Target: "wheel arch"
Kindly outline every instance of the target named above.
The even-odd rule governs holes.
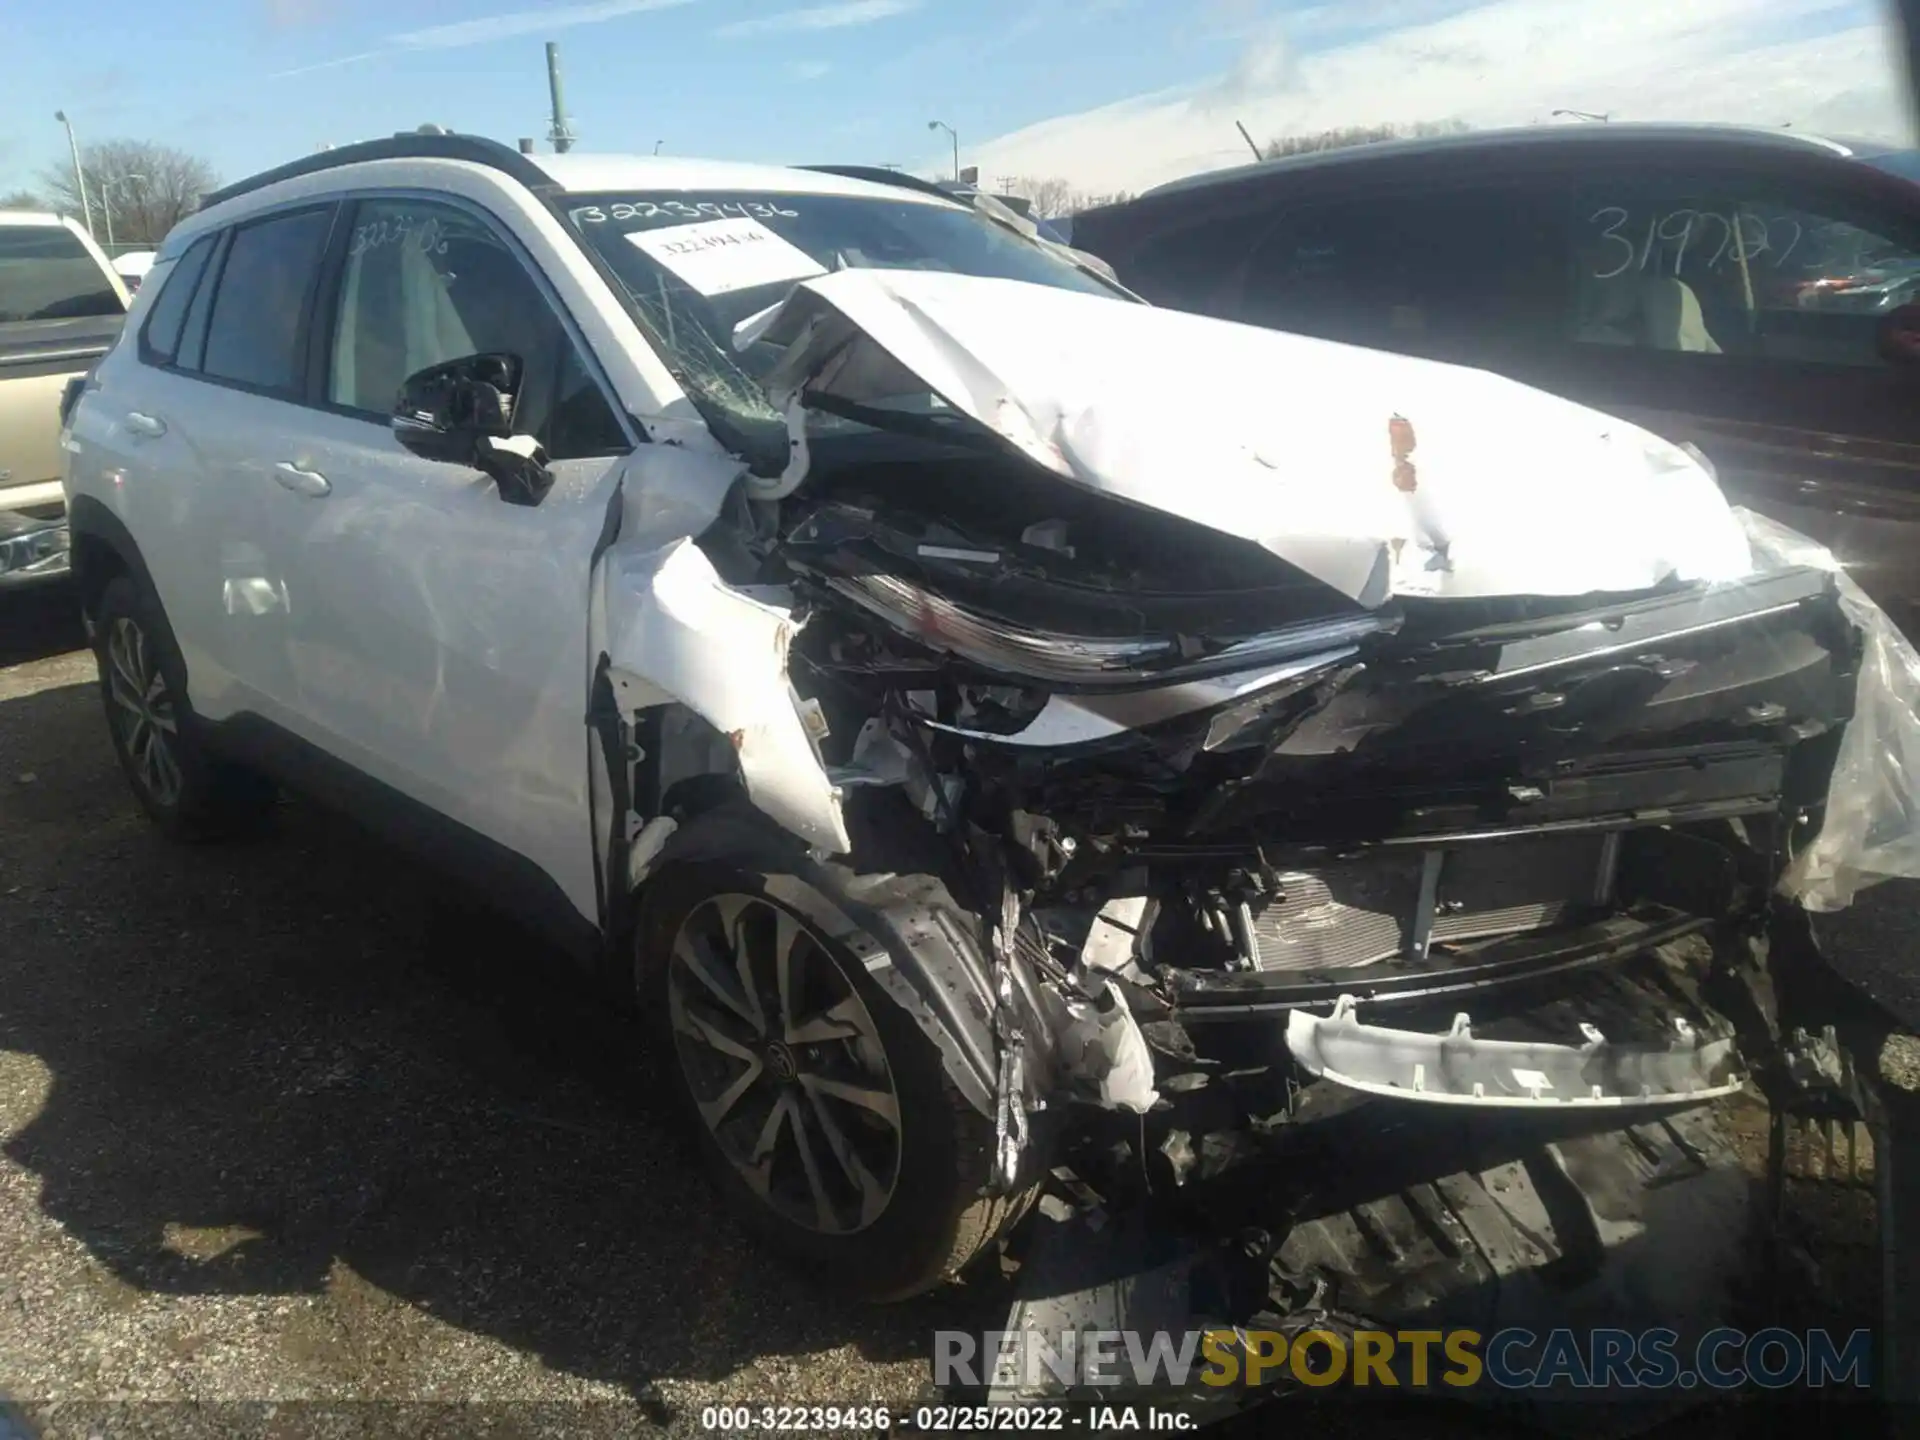
[[[951,1081],[970,1105],[990,1119],[995,1113],[998,1067],[993,1022],[994,996],[992,965],[976,909],[966,903],[966,890],[952,859],[899,797],[870,793],[848,811],[855,846],[849,856],[824,861],[743,799],[728,799],[696,814],[667,839],[637,897],[636,943],[645,945],[678,868],[715,862],[763,874],[769,896],[789,906],[855,958],[933,1044]]]
[[[71,566],[74,581],[89,627],[96,616],[101,595],[114,578],[128,575],[157,602],[159,595],[140,549],[124,522],[101,501],[89,495],[76,495],[69,500],[67,520],[71,545]],[[155,604],[169,643],[174,640],[164,609]]]

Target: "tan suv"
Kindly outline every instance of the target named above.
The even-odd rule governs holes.
[[[82,375],[112,345],[124,322],[128,292],[94,241],[75,222],[47,213],[0,211],[0,589],[63,575],[68,570],[68,542],[60,466],[61,396],[70,379]]]

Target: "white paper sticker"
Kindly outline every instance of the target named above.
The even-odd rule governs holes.
[[[773,283],[799,280],[826,273],[824,266],[753,218],[731,218],[628,233],[624,237],[700,294],[713,296]]]

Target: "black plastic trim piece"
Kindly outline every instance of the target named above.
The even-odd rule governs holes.
[[[436,159],[469,162],[499,171],[535,190],[554,186],[554,180],[534,162],[511,147],[482,136],[403,134],[386,138],[350,144],[309,155],[236,182],[206,196],[199,207],[203,211],[277,183],[354,164],[391,159]]]
[[[796,167],[810,172],[827,174],[910,190],[938,197],[966,209],[964,201],[937,183],[907,173],[874,166],[831,164],[816,164]]]
[[[1659,906],[1644,905],[1578,929],[1497,941],[1476,951],[1465,964],[1438,959],[1414,974],[1385,965],[1356,969],[1337,979],[1302,979],[1272,972],[1168,971],[1177,1017],[1184,1023],[1257,1020],[1270,1022],[1294,1009],[1329,1010],[1343,994],[1374,1005],[1443,999],[1622,960],[1710,927],[1714,921]],[[1368,979],[1369,970],[1390,972]]]

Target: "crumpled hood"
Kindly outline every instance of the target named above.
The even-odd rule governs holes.
[[[774,315],[751,325],[751,335],[789,347],[766,381],[773,403],[789,411],[806,391],[869,404],[929,391],[1044,469],[1073,484],[1251,540],[1366,606],[1396,595],[1441,597],[1560,596],[1643,590],[1669,580],[1734,580],[1751,572],[1750,547],[1711,475],[1685,451],[1631,424],[1488,373],[1066,290],[948,273],[852,269],[802,283]]]

